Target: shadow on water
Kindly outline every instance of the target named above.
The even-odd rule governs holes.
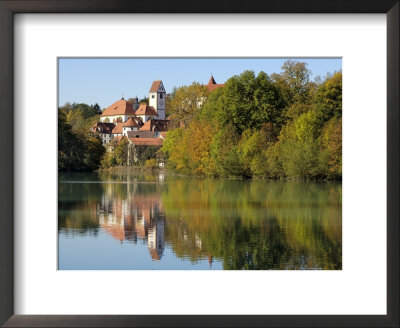
[[[199,263],[207,261],[211,267],[216,262],[221,262],[221,268],[229,270],[250,269],[319,269],[336,270],[342,268],[342,183],[332,182],[269,181],[206,179],[179,177],[156,171],[120,170],[116,172],[105,172],[97,174],[68,174],[59,176],[59,234],[64,236],[85,235],[92,238],[102,231],[116,241],[135,245],[139,243],[147,245],[147,256],[154,261],[170,261],[170,257],[163,257],[164,249],[170,249],[174,257],[192,263],[190,268],[195,269]],[[144,261],[142,269],[147,269]],[[136,260],[140,262],[140,255]]]

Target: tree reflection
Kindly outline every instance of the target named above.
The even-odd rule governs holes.
[[[59,190],[59,228],[68,231],[91,231],[101,229],[120,242],[137,243],[146,243],[152,260],[161,260],[165,247],[169,247],[178,258],[189,260],[195,264],[199,261],[208,261],[211,267],[215,260],[222,261],[224,269],[234,270],[275,269],[323,269],[336,270],[342,268],[341,183],[326,183],[232,180],[194,179],[145,173],[123,173],[101,174],[99,183],[86,183],[82,184],[60,183]],[[80,212],[86,215],[76,215]]]

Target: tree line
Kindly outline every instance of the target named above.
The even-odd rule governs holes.
[[[71,103],[66,103],[65,105],[58,108],[58,171],[90,171],[98,169],[101,160],[105,152],[105,149],[102,144],[101,140],[97,135],[90,132],[89,130],[92,125],[99,120],[101,112],[100,108],[98,104],[92,105]]]
[[[341,179],[342,172],[342,72],[337,72],[328,76],[322,81],[311,81],[310,77],[311,73],[305,63],[288,60],[282,67],[282,72],[269,75],[262,71],[256,76],[253,71],[246,71],[227,80],[225,86],[209,93],[205,87],[197,83],[175,89],[168,102],[168,108],[173,128],[168,132],[162,148],[167,160],[167,166],[179,172],[198,175],[227,177],[232,176],[274,178],[329,179]]]
[[[114,140],[111,141],[111,147],[103,156],[101,160],[101,168],[108,168],[122,166],[131,166],[155,168],[158,167],[158,160],[160,157],[159,149],[160,151],[160,146],[155,146],[137,145],[133,147],[129,142],[127,138],[122,138],[118,143]],[[128,154],[130,151],[130,155]]]

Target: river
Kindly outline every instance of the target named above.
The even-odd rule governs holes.
[[[162,171],[140,171],[136,169],[118,169],[97,173],[72,173],[59,175],[58,193],[58,265],[60,270],[269,270],[309,269],[342,270],[342,184],[338,182],[274,181],[211,179],[182,177]]]

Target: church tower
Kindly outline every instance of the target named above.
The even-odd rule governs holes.
[[[165,111],[166,93],[165,89],[161,80],[158,80],[153,82],[149,92],[149,106],[153,106],[156,111],[158,115],[157,119],[161,119],[164,120],[165,118]]]

